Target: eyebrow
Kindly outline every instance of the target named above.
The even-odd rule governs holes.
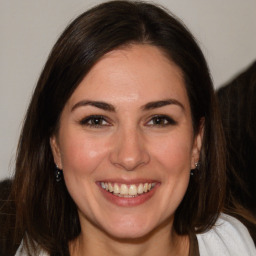
[[[93,106],[106,111],[114,112],[116,111],[114,106],[111,104],[104,102],[100,101],[82,100],[77,103],[72,107],[71,112],[78,108],[78,107],[89,106]],[[185,109],[183,104],[178,101],[174,99],[165,99],[167,100],[163,100],[150,102],[146,104],[141,107],[142,110],[145,111],[158,108],[169,105],[176,105],[182,108],[183,111]]]
[[[148,103],[143,106],[142,105],[142,110],[146,111],[147,110],[159,108],[164,106],[171,105],[173,104],[178,106],[182,108],[182,110],[185,110],[185,108],[183,104],[175,99],[168,99],[164,100],[151,102]]]
[[[89,106],[93,106],[106,111],[115,112],[115,107],[112,105],[108,103],[99,101],[82,100],[77,103],[72,107],[71,112],[75,110],[76,108],[89,105]]]

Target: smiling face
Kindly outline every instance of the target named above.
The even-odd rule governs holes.
[[[170,230],[174,214],[186,191],[190,177],[190,171],[198,160],[201,143],[201,135],[194,135],[188,97],[181,71],[176,65],[166,58],[157,47],[145,45],[135,45],[110,52],[103,57],[91,70],[85,77],[66,104],[60,119],[60,127],[57,135],[51,138],[51,142],[55,163],[63,170],[65,182],[68,190],[77,206],[82,230],[90,230],[90,235],[104,233],[117,238],[138,238],[146,235],[161,225],[164,221],[170,220],[165,227]]]

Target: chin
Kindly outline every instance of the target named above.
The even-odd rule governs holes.
[[[135,219],[133,215],[133,218],[124,218],[120,219],[117,221],[110,222],[110,221],[107,223],[106,221],[103,228],[105,232],[106,233],[113,238],[119,240],[124,240],[128,239],[128,240],[144,238],[150,235],[153,231],[157,225],[154,220],[150,221],[145,219],[145,216],[141,216],[143,217]],[[106,223],[109,224],[107,226]]]
[[[136,240],[144,238],[148,236],[153,231],[149,229],[139,229],[135,227],[133,227],[131,228],[115,229],[108,232],[107,233],[108,235],[116,240]]]

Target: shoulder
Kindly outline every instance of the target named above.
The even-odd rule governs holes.
[[[198,243],[199,247],[200,255],[205,256],[216,256],[214,255],[222,256],[226,256],[230,255],[235,256],[256,256],[256,249],[253,241],[247,229],[240,221],[235,218],[225,214],[221,214],[219,218],[213,227],[208,231],[202,234],[197,234]]]

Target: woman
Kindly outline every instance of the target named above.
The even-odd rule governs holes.
[[[55,44],[39,80],[27,113],[19,144],[15,177],[11,197],[15,199],[17,213],[15,231],[24,238],[16,255],[217,255],[254,255],[255,248],[247,229],[237,220],[227,215],[222,214],[225,190],[225,166],[223,137],[215,102],[212,84],[205,60],[193,37],[179,21],[165,11],[153,5],[140,2],[112,1],[98,6],[86,12],[72,22]],[[219,235],[224,237],[220,242]]]

